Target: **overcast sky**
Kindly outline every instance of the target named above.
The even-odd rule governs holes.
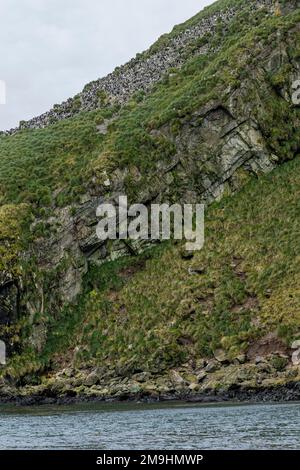
[[[6,81],[7,95],[6,105],[0,105],[0,130],[16,126],[20,120],[30,118],[50,109],[54,103],[58,103],[79,92],[85,84],[100,77],[104,76],[116,67],[150,46],[162,34],[171,30],[174,25],[182,22],[213,2],[212,0],[0,0],[0,80]]]

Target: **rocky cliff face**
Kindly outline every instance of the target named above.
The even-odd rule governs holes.
[[[32,218],[26,225],[26,242],[18,246],[22,233],[17,238],[0,226],[0,239],[4,246],[0,287],[0,321],[2,335],[8,344],[8,352],[12,359],[6,374],[22,383],[23,379],[38,370],[40,375],[55,362],[55,369],[72,364],[68,385],[70,391],[75,381],[87,388],[102,383],[100,396],[104,396],[107,383],[114,387],[114,377],[120,369],[117,357],[113,363],[110,358],[100,371],[79,372],[76,379],[76,370],[93,363],[92,358],[75,365],[76,350],[69,354],[58,350],[52,330],[59,332],[62,312],[67,312],[78,324],[81,320],[76,317],[87,293],[97,296],[108,283],[105,275],[97,281],[89,281],[92,272],[117,260],[137,258],[149,244],[139,242],[131,243],[120,241],[103,243],[96,236],[96,207],[103,201],[117,203],[119,195],[127,194],[132,201],[149,205],[154,202],[210,203],[237,192],[250,180],[272,171],[285,161],[295,158],[299,153],[299,110],[292,101],[292,84],[300,75],[300,64],[298,47],[299,29],[298,2],[285,2],[280,6],[269,0],[251,2],[244,13],[253,15],[253,24],[248,31],[241,27],[241,15],[247,2],[225,2],[223,7],[202,13],[185,27],[179,28],[142,55],[105,78],[87,85],[81,94],[47,113],[26,123],[2,139],[18,139],[19,130],[40,128],[83,111],[88,112],[100,106],[111,111],[111,115],[96,123],[94,131],[104,139],[100,146],[93,148],[93,158],[86,164],[88,176],[80,196],[67,204],[58,204],[56,198],[61,188],[52,188],[51,205],[44,209],[39,198],[29,202]],[[184,365],[182,371],[172,372],[172,377],[162,379],[157,389],[171,393],[175,386],[185,393],[198,391],[207,374],[217,372],[214,378],[206,381],[205,391],[224,382],[226,374],[219,372],[220,364],[231,362],[220,345],[217,359],[193,356],[194,365]],[[260,367],[269,368],[275,377],[284,361],[289,361],[289,349],[275,339],[270,351],[282,359]],[[236,383],[241,364],[247,361],[244,352],[233,356],[231,384]],[[126,390],[133,394],[137,383],[152,382],[148,376],[133,378]],[[166,372],[166,363],[161,359],[150,374]],[[137,268],[128,267],[120,277],[130,281]],[[127,148],[141,152],[142,162],[137,157],[127,160]],[[245,382],[256,374],[252,365],[246,365]],[[178,337],[178,344],[189,348],[189,334]],[[29,203],[24,192],[8,211],[15,211],[19,201]],[[52,379],[50,386],[62,390],[59,375]],[[15,253],[6,261],[4,253],[14,248]],[[136,91],[144,91],[143,97],[132,101]],[[145,373],[135,368],[124,375]],[[212,304],[211,291],[203,303]],[[101,304],[97,315],[103,315],[106,307]],[[107,302],[116,295],[109,290]],[[282,375],[281,385],[287,381],[288,375]],[[220,42],[212,40],[218,31]],[[163,110],[158,118],[156,114],[159,107]],[[59,129],[53,126],[53,138]],[[3,201],[9,202],[4,192]],[[116,387],[116,397],[121,390]]]

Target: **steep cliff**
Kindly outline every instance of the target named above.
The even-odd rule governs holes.
[[[300,77],[299,2],[224,0],[216,3],[160,39],[153,47],[107,77],[87,85],[81,94],[41,116],[0,137],[0,337],[7,343],[8,363],[2,370],[2,397],[19,395],[120,397],[141,396],[166,397],[206,394],[237,388],[245,391],[289,386],[294,390],[299,378],[297,354],[300,322],[299,263],[299,177],[300,119],[299,106],[292,99],[293,85]],[[117,203],[119,194],[127,194],[131,202],[207,203],[206,243],[203,250],[191,256],[180,244],[164,243],[151,247],[148,243],[102,242],[96,236],[96,207],[103,201]]]

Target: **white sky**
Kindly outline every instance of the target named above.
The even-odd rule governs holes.
[[[171,30],[174,25],[182,22],[194,15],[205,6],[211,4],[213,0],[0,0],[0,80],[6,81],[6,105],[0,104],[0,130],[16,126],[20,120],[28,119],[50,109],[54,103],[58,103],[79,92],[85,84],[100,77],[104,76],[115,68],[149,47],[160,35]]]

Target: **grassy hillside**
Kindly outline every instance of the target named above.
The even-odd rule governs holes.
[[[167,123],[176,135],[178,129],[194,110],[213,99],[220,99],[240,86],[241,82],[247,79],[248,69],[259,67],[259,55],[265,47],[275,47],[278,30],[284,43],[285,38],[290,42],[290,56],[296,58],[300,56],[298,31],[291,35],[289,31],[299,23],[299,10],[285,17],[269,16],[266,8],[250,15],[248,1],[230,1],[217,2],[205,11],[207,15],[217,9],[222,9],[232,3],[240,3],[244,7],[227,29],[223,29],[221,22],[218,34],[208,39],[211,51],[196,58],[190,53],[191,57],[181,71],[175,70],[156,86],[150,95],[137,94],[119,113],[118,108],[110,107],[87,113],[82,113],[74,118],[61,121],[44,129],[24,130],[12,136],[0,136],[0,203],[30,202],[35,208],[69,204],[85,192],[92,175],[101,175],[104,168],[109,171],[135,165],[144,173],[154,168],[157,159],[168,159],[176,152],[174,146],[168,139],[154,136],[152,131]],[[278,105],[278,96],[274,95],[270,99],[260,118],[264,123],[275,152],[285,159],[298,144],[298,136],[286,121],[287,116],[292,110],[282,99]],[[95,127],[113,116],[117,117],[106,136],[100,135]],[[290,70],[286,67],[273,80],[283,80]],[[282,134],[286,137],[282,143]]]

